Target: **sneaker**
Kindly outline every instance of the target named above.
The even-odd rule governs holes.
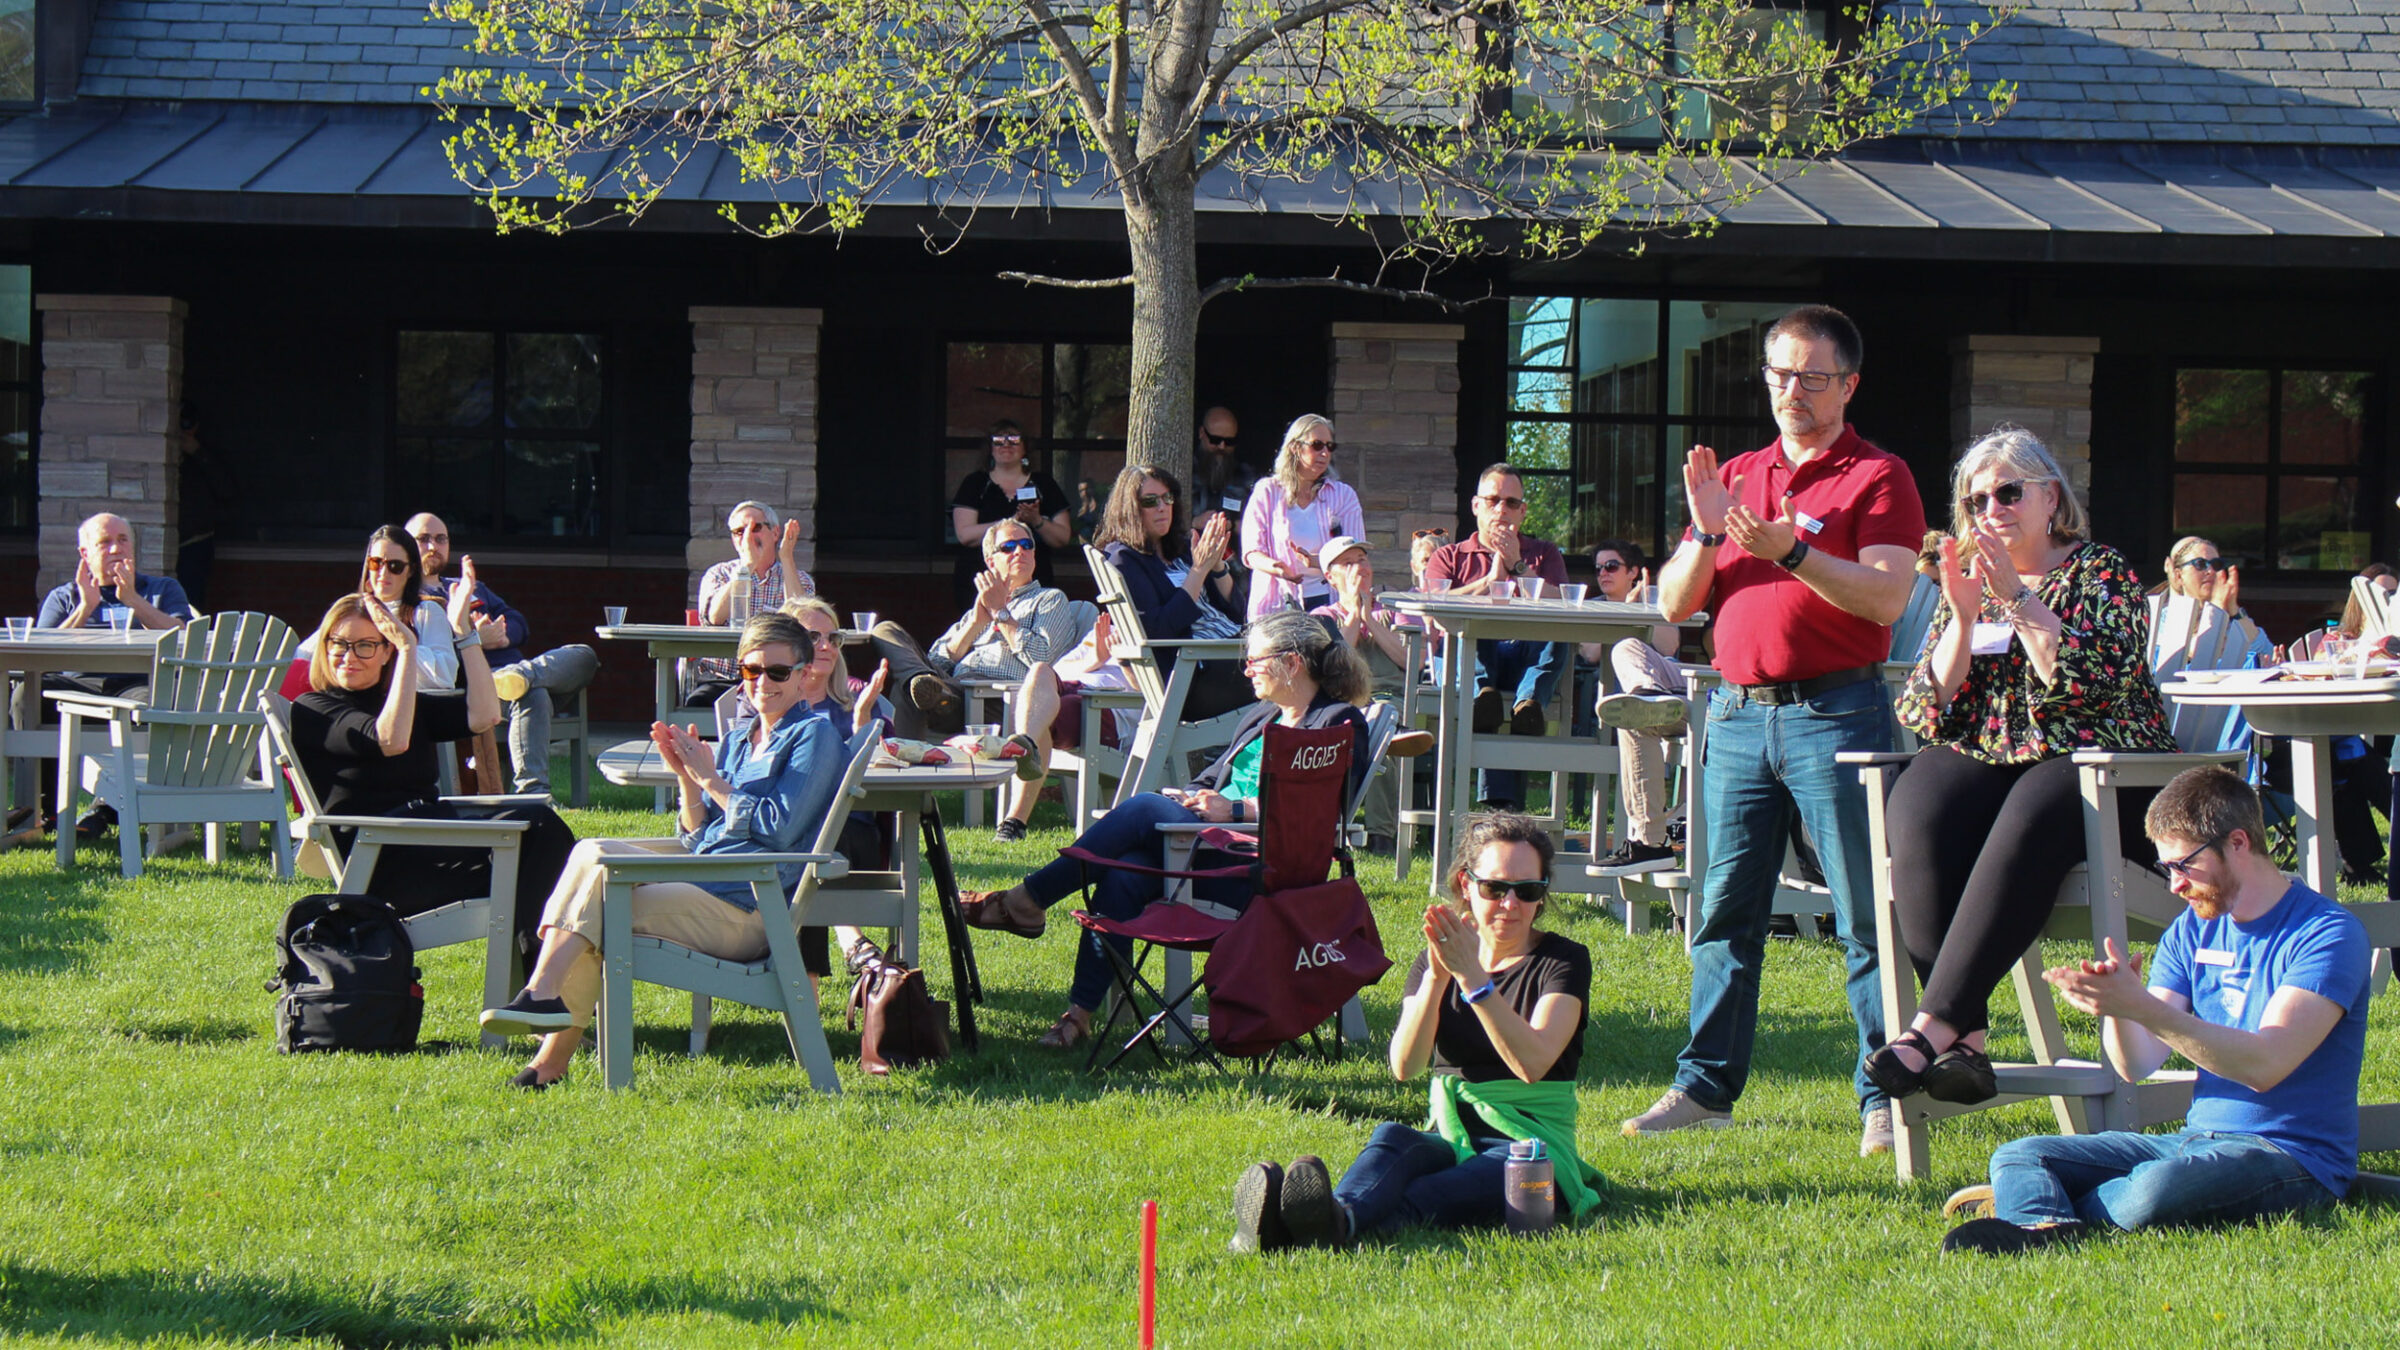
[[[1289,1246],[1291,1240],[1281,1216],[1281,1195],[1284,1177],[1283,1169],[1277,1164],[1263,1161],[1250,1165],[1237,1181],[1233,1190],[1233,1205],[1236,1227],[1228,1249],[1237,1252],[1267,1252]]]
[[[530,687],[529,678],[521,671],[511,665],[493,673],[492,679],[497,697],[504,702],[515,702],[525,697]]]
[[[484,1010],[479,1019],[482,1030],[507,1035],[541,1035],[571,1027],[575,1021],[563,1000],[556,998],[533,998],[526,989],[521,991],[501,1008]]]
[[[1598,875],[1617,877],[1672,869],[1678,864],[1673,850],[1628,839],[1622,841],[1612,850],[1597,860],[1593,866]]]
[[[2022,1226],[1994,1217],[1979,1217],[1951,1229],[1940,1245],[1941,1252],[1971,1252],[1988,1255],[2011,1255],[2040,1249],[2079,1236],[2086,1226],[2079,1222],[2030,1227]]]
[[[998,823],[994,831],[995,842],[1006,843],[1022,842],[1027,836],[1027,822],[1004,816]]]
[[[1859,1144],[1859,1157],[1889,1155],[1895,1147],[1895,1125],[1893,1108],[1887,1103],[1868,1110],[1862,1114],[1862,1131]]]
[[[1400,731],[1393,736],[1387,747],[1386,758],[1415,758],[1431,752],[1435,747],[1435,738],[1431,732],[1419,728]]]
[[[1473,705],[1472,730],[1479,734],[1497,732],[1507,717],[1508,705],[1504,694],[1496,687],[1486,686],[1478,689]]]
[[[1607,727],[1656,733],[1672,727],[1680,727],[1687,721],[1688,707],[1682,698],[1658,692],[1634,693],[1610,694],[1599,701],[1597,713],[1600,723]]]
[[[907,693],[911,702],[924,716],[927,729],[946,735],[959,734],[964,728],[964,712],[963,697],[954,685],[937,674],[925,673],[913,677],[908,684]]]
[[[1695,1127],[1715,1129],[1732,1124],[1731,1113],[1705,1107],[1679,1088],[1669,1088],[1647,1112],[1622,1122],[1622,1132],[1626,1137],[1649,1136]]]
[[[1513,707],[1509,724],[1510,735],[1539,737],[1546,734],[1547,726],[1546,717],[1540,705],[1532,700],[1520,700]]]
[[[1338,1247],[1347,1243],[1348,1231],[1340,1203],[1333,1196],[1329,1172],[1322,1160],[1314,1155],[1304,1155],[1294,1160],[1284,1173],[1280,1197],[1280,1217],[1289,1241],[1296,1246]]]
[[[1045,777],[1046,770],[1038,745],[1030,735],[1021,732],[1010,735],[1003,744],[1002,754],[1013,761],[1016,776],[1022,781],[1030,782]]]
[[[1989,1183],[1964,1187],[1952,1193],[1945,1201],[1941,1213],[1946,1219],[1962,1215],[1970,1219],[1995,1217],[1994,1189]]]

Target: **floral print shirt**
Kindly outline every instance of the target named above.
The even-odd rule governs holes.
[[[1896,708],[1902,723],[1927,742],[1945,744],[1970,757],[1991,764],[2033,763],[2084,749],[2166,752],[2177,750],[2147,659],[2147,619],[2141,586],[2126,558],[2106,546],[2086,541],[2075,548],[2058,568],[2029,582],[2044,605],[2062,620],[2054,682],[2044,686],[2016,635],[1998,655],[1973,655],[1959,691],[1945,708],[1933,672],[1933,651],[1954,619],[1945,596],[1929,632],[1925,654],[1913,671]],[[2006,622],[1987,597],[1984,621]]]

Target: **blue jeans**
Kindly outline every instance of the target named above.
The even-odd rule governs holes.
[[[1199,821],[1197,814],[1157,793],[1142,793],[1113,808],[1075,840],[1076,845],[1096,855],[1153,868],[1164,867],[1164,841],[1157,828],[1161,824]],[[1089,903],[1090,912],[1109,919],[1130,919],[1164,894],[1160,878],[1113,868],[1097,872]],[[1131,941],[1084,931],[1078,950],[1069,996],[1073,1005],[1088,1012],[1098,1008],[1111,983],[1111,964],[1099,944],[1104,940],[1129,954]],[[1082,889],[1087,880],[1085,863],[1063,856],[1025,878],[1026,891],[1046,909]],[[1252,894],[1243,879],[1231,878],[1194,881],[1191,894],[1211,903],[1237,909],[1246,906]],[[1199,849],[1191,863],[1196,869],[1228,864],[1230,856]]]
[[[528,689],[523,697],[503,705],[507,716],[507,736],[515,772],[515,791],[522,793],[548,793],[549,744],[554,695],[567,695],[587,687],[598,673],[599,661],[591,646],[576,644],[556,648],[502,669],[513,669],[527,677]]]
[[[1411,1226],[1464,1227],[1499,1227],[1505,1222],[1504,1174],[1510,1139],[1476,1137],[1478,1151],[1462,1162],[1443,1138],[1392,1122],[1379,1123],[1363,1150],[1335,1187],[1335,1197],[1350,1209],[1358,1237]]]
[[[2022,1225],[2075,1222],[2129,1229],[2158,1225],[2240,1222],[2330,1203],[2337,1198],[2287,1153],[2259,1136],[2188,1129],[2170,1134],[2144,1134],[2115,1131],[2076,1136],[2040,1136],[2013,1140],[1996,1150],[1989,1166],[1997,1217]]]
[[[1711,1110],[1730,1110],[1745,1085],[1755,1037],[1760,978],[1774,892],[1795,810],[1816,850],[1829,887],[1847,969],[1846,992],[1859,1035],[1853,1078],[1863,1111],[1886,1101],[1863,1070],[1864,1055],[1883,1043],[1865,796],[1856,769],[1835,764],[1837,752],[1889,752],[1893,741],[1893,722],[1885,683],[1871,677],[1796,704],[1768,705],[1728,685],[1711,694],[1704,768],[1707,861],[1691,943],[1690,1041],[1679,1055],[1675,1086]]]
[[[1475,643],[1475,686],[1479,689],[1487,685],[1500,688],[1512,709],[1516,703],[1530,701],[1548,709],[1561,677],[1573,666],[1570,644],[1510,639]],[[1506,800],[1524,807],[1523,772],[1515,769],[1489,769],[1480,772],[1479,793],[1484,800]]]

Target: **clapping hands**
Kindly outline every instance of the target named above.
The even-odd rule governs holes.
[[[987,622],[1006,613],[1015,589],[1008,577],[999,571],[987,569],[974,575],[974,583],[977,594],[975,604]]]
[[[653,723],[649,736],[663,761],[687,787],[697,790],[703,788],[714,767],[714,758],[707,744],[688,728],[660,721]]]

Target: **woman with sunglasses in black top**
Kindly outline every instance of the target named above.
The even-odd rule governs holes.
[[[1262,1251],[1301,1245],[1336,1246],[1411,1226],[1496,1227],[1506,1221],[1505,1170],[1512,1143],[1539,1139],[1553,1163],[1559,1218],[1579,1217],[1598,1204],[1600,1179],[1576,1151],[1576,1088],[1589,996],[1592,958],[1582,945],[1537,926],[1548,896],[1554,845],[1538,821],[1515,813],[1474,817],[1462,832],[1450,885],[1453,904],[1433,904],[1424,912],[1425,949],[1410,967],[1388,1063],[1403,1082],[1430,1069],[1430,1120],[1425,1131],[1389,1121],[1379,1125],[1337,1186],[1321,1158],[1305,1154],[1286,1167],[1256,1162],[1235,1183],[1235,1251]]]
[[[952,529],[958,541],[953,580],[953,603],[962,610],[976,600],[975,577],[984,570],[983,535],[991,524],[1010,519],[1024,524],[1036,541],[1035,579],[1044,585],[1054,585],[1052,551],[1074,543],[1070,498],[1052,476],[1030,469],[1028,443],[1017,423],[1004,419],[994,423],[989,434],[990,464],[965,476],[951,502]]]
[[[818,650],[815,636],[789,615],[773,613],[752,617],[738,642],[737,668],[755,716],[731,726],[713,749],[685,727],[654,723],[650,738],[680,783],[678,833],[674,839],[586,841],[578,846],[541,915],[542,948],[525,988],[507,1004],[482,1014],[486,1030],[543,1036],[541,1049],[513,1085],[540,1090],[564,1077],[597,1001],[602,971],[597,953],[604,891],[600,862],[611,855],[671,853],[702,855],[806,851],[813,846],[847,762],[845,738],[834,722],[809,710],[802,696],[800,676]],[[768,955],[765,922],[748,883],[659,881],[631,888],[632,930],[729,961],[754,962]],[[780,870],[786,892],[800,879],[798,866]]]

